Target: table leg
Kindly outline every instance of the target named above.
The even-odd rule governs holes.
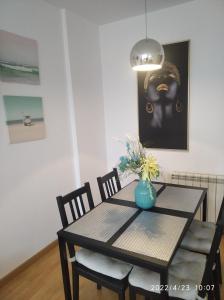
[[[207,219],[207,192],[203,201],[203,211],[202,220],[204,223]]]
[[[162,289],[161,291],[162,299],[169,299],[168,293],[168,289],[166,288],[170,288],[168,286],[168,271],[163,271],[162,273],[161,271],[160,278],[160,284]]]
[[[69,276],[69,272],[68,265],[66,248],[66,244],[63,238],[59,236],[58,237],[59,249],[60,253],[60,257],[62,273],[63,282],[64,288],[65,300],[72,300],[71,291],[70,281]]]

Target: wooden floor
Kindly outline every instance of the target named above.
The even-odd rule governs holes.
[[[57,247],[55,247],[43,256],[34,264],[28,267],[15,278],[11,280],[0,289],[0,299],[3,300],[63,300],[64,298],[61,274],[58,251]],[[80,282],[80,300],[94,300],[92,299],[101,300],[118,300],[117,294],[116,294],[104,288],[97,290],[96,285],[88,280],[82,278]],[[223,238],[221,247],[222,263],[222,269],[224,272],[224,240]],[[222,295],[221,299],[224,300],[224,290],[222,287]],[[128,299],[128,290],[126,293],[126,299]],[[140,295],[137,300],[143,299]]]

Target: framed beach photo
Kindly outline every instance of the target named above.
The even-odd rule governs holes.
[[[189,78],[189,41],[184,41],[176,43],[164,45],[165,59],[162,69],[156,71],[146,72],[138,72],[138,103],[139,125],[139,135],[141,143],[148,148],[169,149],[188,150],[188,128]]]
[[[40,83],[39,73],[38,52],[38,46],[37,41],[12,33],[0,29],[0,81],[5,82],[17,83],[26,84],[39,85]]]
[[[6,118],[6,124],[8,128],[9,135],[9,139],[11,144],[37,140],[44,139],[46,135],[45,132],[45,125],[43,113],[43,105],[41,97],[14,96],[5,95],[3,98],[5,110]]]

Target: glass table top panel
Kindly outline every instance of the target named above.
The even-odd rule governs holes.
[[[163,191],[157,198],[155,206],[157,207],[171,209],[192,213],[194,212],[197,206],[203,192],[203,190],[197,189],[185,188],[181,187],[167,186]]]
[[[117,193],[110,198],[112,198],[121,200],[125,200],[134,202],[135,200],[134,191],[138,183],[138,181],[133,181],[122,189]],[[159,191],[162,187],[164,185],[157,183],[153,183],[154,188],[155,186],[156,191]]]
[[[103,242],[107,242],[120,228],[122,226],[136,213],[138,209],[125,206],[123,206],[107,203],[102,203],[78,220],[66,228],[65,231],[76,234]]]
[[[186,224],[187,220],[188,219],[184,218],[157,213],[147,211],[143,211],[131,224],[121,235],[113,244],[113,246],[121,249],[144,255],[158,259],[168,262],[170,259],[177,244]]]

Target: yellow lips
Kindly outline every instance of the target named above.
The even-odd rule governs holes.
[[[168,85],[166,84],[159,84],[156,89],[158,91],[168,91]]]

